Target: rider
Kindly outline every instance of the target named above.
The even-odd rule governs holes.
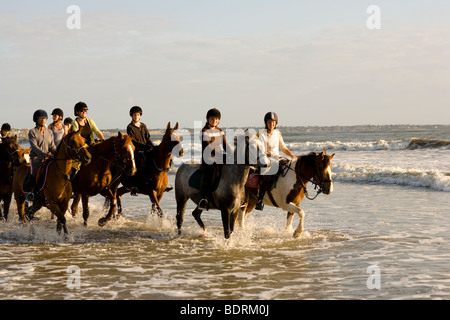
[[[223,130],[218,127],[219,122],[221,118],[221,114],[219,110],[214,107],[207,112],[206,119],[207,121],[201,132],[202,150],[202,160],[201,169],[203,172],[200,188],[201,199],[198,204],[197,208],[201,210],[208,210],[212,192],[211,187],[213,176],[217,163],[222,164],[223,162],[223,155],[227,150],[227,141]],[[221,149],[222,146],[223,152]]]
[[[0,143],[2,142],[2,138],[7,138],[11,131],[11,127],[9,123],[4,123],[1,128],[0,139]]]
[[[130,109],[129,113],[132,120],[127,127],[127,134],[130,136],[136,135],[134,139],[133,138],[133,143],[136,149],[135,154],[136,163],[140,166],[140,163],[143,158],[143,152],[152,150],[155,146],[151,140],[150,135],[146,125],[140,121],[143,111],[139,106],[134,106]],[[136,196],[138,191],[137,187],[132,187],[131,192],[131,196]],[[134,180],[137,180],[137,175],[136,174]]]
[[[134,146],[141,150],[149,150],[153,149],[154,145],[150,138],[150,134],[148,130],[146,125],[139,121],[143,113],[142,109],[138,106],[133,106],[130,110],[129,114],[132,119],[132,121],[128,124],[127,129],[127,134],[131,136],[136,135],[133,140]]]
[[[31,147],[30,158],[31,171],[25,188],[29,193],[27,194],[26,201],[33,201],[34,197],[34,189],[36,182],[36,176],[38,169],[46,159],[56,152],[56,148],[54,141],[53,132],[45,127],[46,122],[48,118],[47,111],[40,109],[33,114],[33,120],[36,124],[35,128],[31,129],[28,134],[29,142]]]
[[[59,108],[55,108],[52,112],[51,114],[53,118],[53,122],[47,127],[53,132],[55,146],[57,147],[64,137],[65,135],[65,131],[64,126],[62,122],[64,114],[62,110]]]
[[[65,118],[63,123],[64,125],[65,134],[63,135],[65,136],[67,135],[71,127],[72,127],[73,119],[69,117]]]
[[[280,150],[293,159],[297,159],[286,146],[281,133],[276,127],[278,123],[278,117],[276,113],[272,112],[268,112],[264,117],[265,129],[259,131],[258,136],[260,144],[260,152],[267,157],[268,162],[278,164],[280,156]],[[261,175],[262,181],[259,191],[258,200],[255,209],[258,210],[263,210],[264,205],[263,203],[263,199],[266,192],[272,185],[278,171],[272,173],[269,168],[269,172]],[[278,168],[277,164],[274,168]]]
[[[95,123],[91,118],[87,118],[87,114],[88,108],[85,102],[78,102],[74,107],[74,113],[76,117],[72,124],[73,130],[76,131],[81,130],[81,136],[86,139],[87,146],[90,146],[95,143],[94,134],[102,141],[105,140],[103,134],[98,128]]]

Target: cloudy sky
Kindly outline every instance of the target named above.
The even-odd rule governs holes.
[[[324,0],[312,1],[290,0],[254,0],[76,1],[12,1],[0,0],[0,76],[1,122],[9,122],[15,128],[29,128],[33,126],[32,113],[41,107],[49,112],[56,107],[62,108],[68,116],[73,116],[73,105],[82,100],[90,106],[88,116],[92,117],[102,129],[125,128],[129,120],[128,111],[134,104],[144,108],[143,122],[150,128],[163,128],[170,120],[186,128],[194,127],[194,121],[203,121],[207,110],[215,106],[222,111],[221,126],[261,126],[264,114],[269,110],[279,113],[281,126],[383,124],[450,124],[450,2],[445,0],[383,0]],[[375,17],[366,10],[371,4],[380,7],[380,29],[368,29],[367,20]],[[80,29],[69,30],[67,24],[74,16],[66,11],[71,4],[80,7]]]

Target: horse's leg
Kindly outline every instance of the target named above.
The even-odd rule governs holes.
[[[230,235],[234,230],[235,222],[239,214],[240,216],[242,211],[242,210],[239,205],[237,208],[238,209],[233,210],[230,215]]]
[[[206,230],[206,228],[202,220],[201,219],[201,215],[203,211],[197,208],[192,212],[192,214],[199,225],[205,232]]]
[[[110,188],[106,195],[105,193],[104,195],[107,196],[110,201],[110,208],[107,215],[106,216],[99,219],[98,221],[98,225],[102,227],[110,220],[114,214],[117,205],[117,201],[114,193],[113,193]]]
[[[89,207],[89,195],[87,194],[82,194],[81,197],[83,210],[83,214],[84,226],[87,226],[88,222],[89,214],[90,216]],[[75,202],[75,199],[74,200]]]
[[[78,210],[78,206],[79,202],[81,199],[81,194],[77,193],[75,193],[74,196],[71,207],[71,213],[74,218],[77,214]]]
[[[177,212],[176,216],[178,232],[179,236],[181,233],[181,228],[183,223],[186,206],[186,205],[188,198],[187,196],[182,196],[176,193]]]
[[[61,229],[63,229],[64,233],[64,234],[68,234],[68,230],[66,224],[66,219],[64,215],[56,214],[55,214],[57,217],[57,230],[58,234],[61,234]]]
[[[161,219],[163,215],[163,213],[161,207],[159,206],[159,202],[157,196],[157,191],[155,190],[153,190],[149,196],[152,203],[152,213],[156,212]]]
[[[122,213],[121,197],[126,193],[130,192],[128,191],[130,190],[125,187],[120,187],[117,192],[116,198],[117,200],[117,207],[118,215],[121,215]]]
[[[9,211],[11,203],[12,198],[12,194],[8,194],[4,200],[3,209],[3,216],[6,221],[8,218]]]
[[[304,229],[304,217],[305,215],[303,210],[301,209],[300,208],[298,214],[300,219],[299,224],[297,228],[294,232],[293,237],[296,238],[300,237]]]
[[[25,204],[24,197],[21,195],[17,196],[15,196],[16,203],[19,219],[22,223],[22,224],[25,223],[25,216],[24,218],[25,210]]]
[[[229,210],[225,209],[222,209],[221,212],[223,225],[224,231],[224,235],[225,239],[229,239],[231,234],[230,227],[230,214]]]
[[[287,215],[286,230],[290,230],[292,226],[293,218],[295,214],[296,213],[290,212],[288,212]]]

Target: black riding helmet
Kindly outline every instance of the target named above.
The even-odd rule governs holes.
[[[207,113],[206,118],[207,119],[211,117],[215,117],[219,119],[220,121],[221,117],[221,114],[219,110],[215,108],[210,109]]]
[[[10,132],[11,131],[11,127],[9,123],[4,123],[1,128],[2,131],[6,131]]]
[[[64,116],[63,110],[59,108],[55,108],[52,112],[51,115],[57,115],[61,117],[62,119]]]
[[[140,113],[141,117],[143,113],[143,112],[141,108],[138,106],[133,106],[130,110],[130,116],[131,116],[135,113]]]
[[[75,104],[74,108],[74,112],[75,116],[79,116],[76,114],[81,111],[88,110],[87,104],[83,102],[77,102],[79,103]]]
[[[36,111],[35,111],[33,115],[33,121],[36,122],[37,122],[38,119],[43,118],[48,119],[48,115],[46,111],[41,109],[40,109]]]

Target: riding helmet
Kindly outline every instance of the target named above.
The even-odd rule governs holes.
[[[210,109],[207,113],[206,118],[207,119],[211,117],[215,117],[219,119],[220,121],[221,117],[221,114],[219,110],[215,108]]]
[[[79,103],[75,104],[74,108],[74,112],[75,116],[79,116],[76,114],[81,111],[88,110],[87,104],[83,102],[77,102]]]
[[[11,127],[9,123],[4,123],[1,128],[2,131],[11,131]]]
[[[273,120],[277,122],[278,124],[278,117],[276,113],[274,112],[269,112],[264,116],[264,120],[265,124],[268,120]]]
[[[36,122],[37,122],[38,119],[43,118],[48,119],[48,115],[46,111],[41,109],[40,109],[36,111],[35,111],[33,115],[33,121]]]
[[[52,111],[51,115],[57,115],[61,117],[62,119],[64,116],[63,110],[60,109],[60,108],[56,108]]]
[[[143,112],[141,108],[138,106],[133,106],[130,110],[130,116],[131,116],[135,113],[140,113],[141,117],[143,113]]]

